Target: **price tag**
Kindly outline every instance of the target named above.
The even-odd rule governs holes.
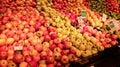
[[[102,21],[104,21],[105,22],[107,18],[107,15],[103,13],[102,17]]]
[[[81,16],[77,18],[78,20],[78,22],[79,24],[84,22],[84,21]]]
[[[81,18],[86,18],[86,12],[87,11],[83,10],[81,12]]]
[[[23,48],[23,46],[16,46],[15,45],[14,50],[22,50]]]
[[[110,21],[109,26],[112,28],[115,26],[113,22],[114,21]]]

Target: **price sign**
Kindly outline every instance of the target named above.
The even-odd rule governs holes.
[[[77,18],[78,20],[78,22],[79,24],[84,22],[84,21],[81,16]]]
[[[16,46],[15,45],[14,50],[22,50],[23,48],[23,46]]]
[[[107,15],[103,13],[102,17],[102,21],[104,21],[105,22],[107,18]]]
[[[110,21],[109,26],[112,28],[115,26],[113,22],[114,21]]]
[[[81,12],[81,18],[86,18],[86,12],[87,11],[83,10]]]

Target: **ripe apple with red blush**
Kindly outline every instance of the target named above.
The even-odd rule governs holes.
[[[40,54],[35,55],[33,56],[33,60],[37,62],[40,60]]]
[[[52,41],[56,44],[57,44],[61,43],[61,39],[59,38],[57,38]]]
[[[44,41],[49,42],[51,39],[49,35],[44,35]]]
[[[37,62],[33,60],[29,62],[30,67],[37,67]]]
[[[61,58],[61,53],[59,52],[54,52],[54,55],[53,53],[55,60],[60,60]]]
[[[46,51],[42,51],[40,54],[41,59],[46,59],[47,55],[47,52]]]
[[[12,61],[8,63],[8,67],[17,67],[17,64],[14,62]]]
[[[64,65],[65,64],[69,63],[69,59],[68,56],[64,55],[63,55],[61,59],[61,61]]]
[[[63,49],[64,45],[61,43],[60,43],[56,46],[59,47],[61,49]]]
[[[61,62],[57,62],[57,65],[55,66],[60,67],[63,65]]]
[[[54,27],[50,26],[48,28],[49,33],[50,32],[56,32],[56,29]]]
[[[41,52],[43,49],[43,44],[37,44],[36,43],[35,48],[38,52]]]
[[[62,50],[61,53],[63,55],[68,55],[70,51],[68,50],[70,49],[65,49],[67,50]]]
[[[57,38],[58,38],[58,36],[56,32],[50,32],[49,34],[52,40],[53,38],[53,40]]]
[[[58,47],[57,46],[54,50],[54,52],[61,52],[62,50]]]
[[[68,40],[67,38],[63,38],[62,41],[63,45],[64,44],[69,41]]]
[[[25,61],[29,63],[29,62],[33,60],[32,56],[28,55],[24,56]]]
[[[21,63],[24,59],[22,54],[18,53],[19,54],[15,54],[13,57],[13,61],[16,63]]]
[[[117,39],[117,35],[113,34],[114,35],[111,35],[112,40],[116,40]]]
[[[72,49],[70,49],[70,54],[72,54],[76,56],[76,51]]]
[[[0,59],[6,59],[8,54],[7,51],[4,50],[0,50]]]
[[[48,35],[49,36],[48,34],[50,33],[46,30],[44,30],[43,33],[44,36]]]
[[[50,48],[49,46],[50,50],[53,50],[57,47],[56,44],[50,44]]]
[[[55,67],[55,65],[53,64],[47,64],[47,67]]]
[[[34,26],[35,30],[39,30],[39,28],[41,25],[41,23],[36,23]]]
[[[46,49],[47,55],[48,56],[53,56],[53,51],[49,49],[47,51]]]
[[[68,42],[66,42],[62,45],[64,45],[63,48],[68,49],[70,48],[70,43]]]
[[[19,65],[19,67],[28,67],[30,65],[28,63],[23,61],[23,63],[22,61]]]
[[[47,56],[46,58],[46,62],[49,63],[54,63],[55,60],[53,56]]]
[[[0,67],[7,67],[8,63],[8,61],[6,60],[0,60]]]

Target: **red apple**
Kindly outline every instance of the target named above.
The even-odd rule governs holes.
[[[63,49],[63,47],[64,45],[60,43],[61,44],[56,45],[61,49]]]
[[[49,42],[51,39],[49,35],[44,35],[44,40],[47,42]]]
[[[13,62],[9,62],[8,65],[8,67],[17,67],[16,63]]]
[[[47,56],[53,56],[53,51],[49,50],[47,50]]]
[[[118,39],[117,38],[117,35],[114,35],[114,34],[110,37],[114,40]]]
[[[48,23],[44,23],[45,28],[46,27],[49,27],[50,25],[50,23],[46,22]]]
[[[6,39],[8,37],[4,34],[0,34],[0,39]]]
[[[61,52],[61,49],[58,47],[57,46],[54,50],[54,52]]]
[[[117,45],[117,41],[111,41],[110,44],[113,45]]]
[[[72,62],[75,61],[76,58],[74,54],[69,54],[68,56],[70,61]]]
[[[28,55],[24,57],[26,62],[28,62],[28,63],[34,59],[30,56]]]
[[[28,67],[28,63],[26,62],[21,62],[19,65],[19,67]]]
[[[0,46],[2,46],[6,44],[6,39],[0,39]]]
[[[32,37],[29,41],[31,45],[35,46],[37,43],[38,45],[38,43],[37,39],[33,38]]]
[[[29,30],[31,32],[35,32],[35,29],[32,25]]]
[[[47,55],[46,51],[42,51],[40,54],[41,59],[45,59],[47,56]]]
[[[14,43],[14,38],[7,38],[6,43],[6,44],[10,45]]]
[[[44,63],[40,63],[38,67],[46,67],[48,66]]]
[[[48,35],[48,31],[46,30],[44,30],[43,33],[44,37],[46,35]]]
[[[49,34],[51,38],[51,39],[55,40],[54,39],[58,38],[58,37],[57,33],[53,32],[50,32]]]
[[[6,59],[8,54],[7,55],[7,51],[3,50],[1,51],[0,49],[0,58],[2,59]]]
[[[41,31],[37,31],[36,34],[37,36],[41,37],[43,34],[43,32]]]
[[[19,35],[14,35],[13,37],[15,41],[18,41],[19,39]]]
[[[7,67],[8,63],[8,61],[6,60],[0,60],[0,67]]]
[[[60,44],[61,43],[61,39],[59,38],[57,38],[52,41],[56,44]]]
[[[48,28],[49,33],[50,32],[55,32],[56,30],[54,27],[50,26]]]
[[[22,33],[24,34],[20,34],[20,39],[24,40],[25,39],[27,38],[26,34]]]
[[[54,61],[55,61],[53,56],[47,56],[46,61],[48,63],[54,63]]]
[[[38,52],[41,52],[43,49],[43,45],[41,44],[37,44],[36,43],[35,48]]]
[[[55,67],[54,64],[47,64],[47,67]]]
[[[69,41],[68,40],[67,38],[63,38],[62,41],[63,45],[64,44]]]
[[[7,37],[13,37],[15,35],[14,32],[15,31],[11,31],[9,30],[5,33]]]
[[[64,55],[63,55],[61,59],[61,61],[64,65],[65,64],[69,63],[69,59],[68,56]]]
[[[33,56],[33,60],[37,62],[40,60],[40,54],[35,55]]]
[[[56,48],[56,44],[50,44],[50,47],[48,47],[52,50],[54,50]]]
[[[33,60],[29,62],[30,67],[37,67],[37,62]]]
[[[70,49],[70,54],[72,54],[76,56],[76,51],[72,49]]]
[[[68,55],[70,51],[68,49],[66,50],[62,50],[61,53],[63,55]]]
[[[31,49],[30,51],[30,55],[33,56],[38,54],[38,51],[34,49]]]
[[[111,34],[106,34],[105,36],[106,38],[111,36],[109,35]]]
[[[55,54],[54,52],[54,57],[56,60],[60,60],[61,58],[61,53],[57,52]]]
[[[66,49],[70,48],[70,43],[69,42],[65,42],[63,45],[65,46],[62,46]]]
[[[62,67],[63,64],[60,62],[58,62],[56,66],[58,67]]]
[[[23,55],[19,53],[20,54],[15,54],[13,57],[13,61],[16,63],[21,63],[24,59],[23,60]]]
[[[40,28],[41,23],[36,23],[34,26],[35,30],[39,30],[39,26]]]

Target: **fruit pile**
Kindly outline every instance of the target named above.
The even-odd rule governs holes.
[[[90,4],[88,7],[93,10],[96,11],[100,12],[101,14],[104,13],[110,17],[108,18],[113,18],[120,21],[120,20],[119,16],[120,17],[119,11],[120,13],[120,8],[119,4],[120,6],[119,0],[90,0],[88,1]],[[85,2],[86,2],[86,1],[85,0]]]
[[[72,62],[78,61],[79,58],[82,59],[98,53],[98,52],[103,51],[105,48],[109,48],[119,43],[115,40],[119,37],[114,34],[110,34],[105,31],[100,31],[95,28],[97,27],[101,28],[104,24],[101,21],[101,16],[98,14],[92,11],[86,7],[82,4],[83,0],[76,0],[78,1],[70,0],[20,0],[5,0],[0,2],[2,4],[2,8],[0,5],[0,56],[0,67],[69,67],[71,61]],[[87,11],[86,12],[86,18],[83,19],[83,22],[77,22],[79,21],[78,16],[81,16],[80,12],[83,10]],[[83,2],[87,5],[89,5],[89,3],[85,0],[87,2]]]
[[[77,26],[78,24],[77,20],[78,22],[77,17],[77,16],[74,12],[70,12],[66,7],[67,5],[67,1],[66,0],[62,1],[64,0],[54,0],[56,1],[53,0],[53,4],[52,7],[58,11],[61,11],[59,12],[66,16],[70,19],[71,23],[73,26]]]
[[[108,11],[112,11],[118,13],[119,13],[120,9],[119,11],[119,4],[117,0],[106,0],[106,10]]]

